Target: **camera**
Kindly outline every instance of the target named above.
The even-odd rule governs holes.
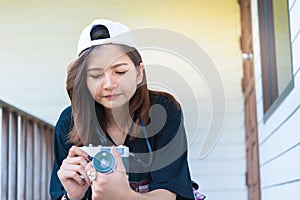
[[[112,172],[116,169],[116,160],[114,156],[111,151],[111,147],[103,147],[99,146],[95,147],[96,146],[88,145],[90,146],[86,146],[78,147],[84,151],[93,158],[92,163],[93,163],[93,167],[99,172],[106,174],[108,174]],[[129,170],[129,159],[128,161],[129,155],[129,149],[127,146],[119,145],[120,146],[116,146],[116,149],[120,154],[121,155],[127,174]]]

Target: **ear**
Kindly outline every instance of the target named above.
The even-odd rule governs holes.
[[[141,83],[143,79],[144,64],[142,61],[136,69],[137,73],[137,80],[136,78],[137,82],[137,85]]]

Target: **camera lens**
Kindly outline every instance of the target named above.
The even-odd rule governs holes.
[[[108,151],[99,151],[95,156],[93,160],[93,166],[98,172],[105,173],[107,174],[112,172],[115,168],[116,164],[115,158],[112,153],[111,153]]]

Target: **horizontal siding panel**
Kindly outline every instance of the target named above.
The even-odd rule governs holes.
[[[254,59],[253,57],[254,67],[255,80],[261,79],[262,73],[260,66],[261,66],[260,48],[260,46],[259,45],[255,45],[253,47]],[[257,42],[260,43],[259,38],[257,38],[257,40],[258,41],[253,41],[254,44]]]
[[[215,160],[208,160],[210,159],[201,160],[189,159],[191,173],[193,178],[194,177],[207,177],[207,179],[216,177],[229,176],[227,177],[233,176],[237,176],[244,177],[246,174],[246,165],[243,158],[237,159],[232,159],[230,158],[226,160],[225,159]],[[245,187],[245,182],[241,183],[240,187]],[[212,166],[218,166],[215,170]],[[225,182],[221,184],[229,184]]]
[[[232,200],[238,200],[247,199],[247,191],[245,190],[211,190],[207,189],[206,191],[205,187],[203,190],[199,190],[202,191],[207,196],[207,200],[220,200],[224,199],[229,198]]]
[[[218,146],[221,145],[244,145],[245,141],[245,136],[244,129],[240,128],[236,128],[232,129],[226,129],[221,132],[219,140],[217,142]],[[199,151],[206,135],[207,133],[207,129],[201,129],[195,134],[192,133],[188,131],[190,129],[187,129],[189,145],[191,145],[188,147],[197,147],[195,148]]]
[[[297,1],[295,0],[288,0],[289,4],[289,8],[291,11],[291,8],[295,5],[293,4]]]
[[[289,151],[268,163],[261,167],[261,186],[262,188],[269,187],[274,186],[272,185],[280,184],[292,181],[296,179],[300,179],[300,159],[298,159],[300,154],[300,142],[298,142],[298,145],[291,149]],[[298,141],[300,141],[299,138]]]
[[[299,106],[299,101],[295,101],[295,99],[300,99],[300,77],[299,75],[295,77],[294,78],[295,87],[286,98],[279,106],[270,117],[266,122],[263,127],[263,134],[260,134],[259,143],[261,144],[270,137],[280,124],[285,123],[285,122],[290,114],[291,115],[295,109]]]
[[[300,125],[299,121],[300,117],[300,103],[297,112],[294,114],[281,126],[279,130],[273,133],[272,137],[266,141],[266,142],[261,145],[260,146],[260,150],[262,153],[260,156],[260,163],[263,164],[268,161],[286,151],[293,146],[299,143],[300,141],[300,133],[299,135]]]
[[[242,114],[243,112],[243,102],[241,98],[234,98],[232,99],[226,96],[225,101],[225,105],[226,111],[225,109],[226,117],[229,116],[237,114]],[[205,99],[203,100],[201,99],[198,106],[199,106],[198,109],[202,112],[200,113],[208,114],[212,114],[212,106],[211,99],[207,100]],[[217,99],[216,102],[222,101],[220,103],[224,104],[223,100],[224,101],[223,99]],[[215,112],[217,113],[221,111],[216,110]],[[187,114],[189,114],[188,112]],[[205,117],[207,117],[206,115]]]
[[[222,161],[237,160],[244,159],[245,157],[245,150],[243,146],[244,145],[243,143],[232,145],[233,144],[227,145],[221,145],[218,143],[208,156],[203,159],[206,161]],[[194,145],[192,144],[189,148],[189,155],[190,157],[195,159],[199,158],[199,153],[201,149],[201,145]],[[202,161],[200,160],[199,160],[200,162]]]
[[[295,182],[270,188],[266,189],[264,189],[261,191],[262,197],[263,200],[284,200],[282,199],[291,200],[299,200],[300,198],[300,189],[299,191],[300,185],[300,181],[296,182]]]
[[[293,50],[292,48],[293,58],[293,71],[294,75],[299,72],[300,68],[300,58],[299,54],[300,50],[300,34],[299,34],[296,40],[293,42],[292,46]],[[300,11],[299,12],[300,14]]]
[[[260,75],[260,77],[256,79],[255,83],[256,95],[256,99],[257,103],[260,99],[262,99],[263,94],[262,85],[262,78]]]
[[[200,176],[200,179],[194,179],[200,184],[201,190],[204,194],[206,190],[219,191],[217,190],[226,191],[224,190],[235,191],[242,190],[244,189],[245,179],[243,176],[238,176],[230,175],[228,176],[224,175],[220,175],[218,176],[213,177],[207,176]],[[209,196],[208,199],[212,199],[211,198],[208,193],[207,195]],[[223,199],[225,198],[221,198],[219,199]]]
[[[264,116],[263,105],[263,101],[262,96],[256,103],[256,107],[257,111],[256,113],[257,117],[257,121],[260,122],[262,121],[263,123]]]
[[[243,146],[245,142],[245,133],[243,128],[238,129],[237,127],[236,129],[232,129],[228,130],[227,129],[222,131],[220,138],[220,140],[218,142],[219,145],[226,145],[231,144],[238,145],[242,144]]]
[[[260,120],[257,125],[258,125],[258,143],[260,143],[261,142],[264,137],[265,139],[265,136],[263,136],[267,133],[264,132],[264,122],[262,118],[261,122]],[[259,153],[261,152],[260,150]]]
[[[290,29],[291,29],[291,40],[294,41],[297,36],[297,34],[299,34],[300,29],[300,25],[299,21],[300,17],[300,1],[298,0],[297,0],[290,11],[290,22],[292,25]]]
[[[66,81],[64,76],[64,78],[55,76],[48,76],[45,74],[38,77],[33,77],[28,80],[28,77],[23,75],[23,77],[13,76],[14,80],[15,78],[21,81],[22,83],[22,87],[17,83],[9,85],[1,86],[0,87],[3,91],[5,89],[8,93],[11,89],[19,92],[15,95],[20,95],[19,91],[20,92],[27,93],[28,95],[28,90],[30,90],[34,87],[37,91],[36,92],[50,92],[46,89],[49,89],[61,87],[65,87],[65,85],[61,83],[67,82]],[[11,80],[11,76],[3,79],[1,81],[9,80],[10,77]],[[39,70],[43,70],[42,68]],[[23,95],[25,94],[20,94]]]

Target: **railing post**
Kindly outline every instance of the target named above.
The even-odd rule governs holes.
[[[16,167],[18,163],[17,162],[17,141],[18,121],[18,116],[16,112],[12,112],[10,113],[9,128],[9,143],[8,148],[9,152],[8,163],[8,172],[7,170],[8,176],[8,199],[16,199],[17,195],[17,169]]]
[[[46,152],[47,148],[47,142],[46,144],[47,135],[46,128],[47,127],[43,126],[41,128],[41,140],[42,146],[41,151],[42,157],[41,161],[41,165],[45,167],[42,168],[41,175],[41,183],[42,187],[41,194],[42,199],[45,199],[47,197],[47,193],[48,194],[46,190],[47,190],[47,171],[46,165],[47,167],[47,162],[46,162],[48,158],[46,157],[48,156]]]
[[[42,177],[41,169],[43,165],[41,163],[43,158],[41,150],[42,142],[41,143],[42,134],[41,136],[42,133],[40,125],[36,123],[34,123],[33,126],[34,144],[33,142],[34,147],[33,158],[34,156],[33,165],[34,172],[33,179],[33,188],[34,194],[33,192],[34,198],[35,199],[42,199],[41,196],[41,191],[43,186],[41,183],[41,175]]]
[[[2,108],[2,125],[1,144],[1,187],[1,199],[7,199],[8,197],[8,184],[7,186],[8,180],[8,173],[7,175],[8,167],[8,145],[9,125],[8,127],[9,121],[9,113],[7,109],[6,108]]]
[[[18,173],[17,182],[18,182],[17,193],[18,194],[17,199],[25,199],[26,195],[25,187],[26,175],[26,144],[27,124],[27,120],[24,116],[20,116],[19,118],[20,130],[18,133],[18,156],[17,175]]]
[[[47,187],[47,194],[49,194],[48,192],[50,188],[50,179],[52,171],[53,164],[54,160],[53,143],[54,137],[54,130],[52,128],[48,127],[47,127],[45,135],[46,143],[46,152],[45,152],[49,157],[46,161],[47,171],[46,169]]]
[[[33,168],[34,150],[33,143],[34,139],[33,128],[33,124],[32,120],[28,120],[27,122],[26,120],[26,139],[27,143],[26,148],[26,185],[25,184],[26,190],[26,199],[33,199],[33,177],[34,179],[33,172]]]
[[[1,182],[0,197],[1,200],[28,199],[41,199],[45,200],[50,199],[49,192],[49,184],[53,161],[53,126],[43,121],[0,100],[0,151],[1,161],[0,165],[1,169],[0,184]]]

